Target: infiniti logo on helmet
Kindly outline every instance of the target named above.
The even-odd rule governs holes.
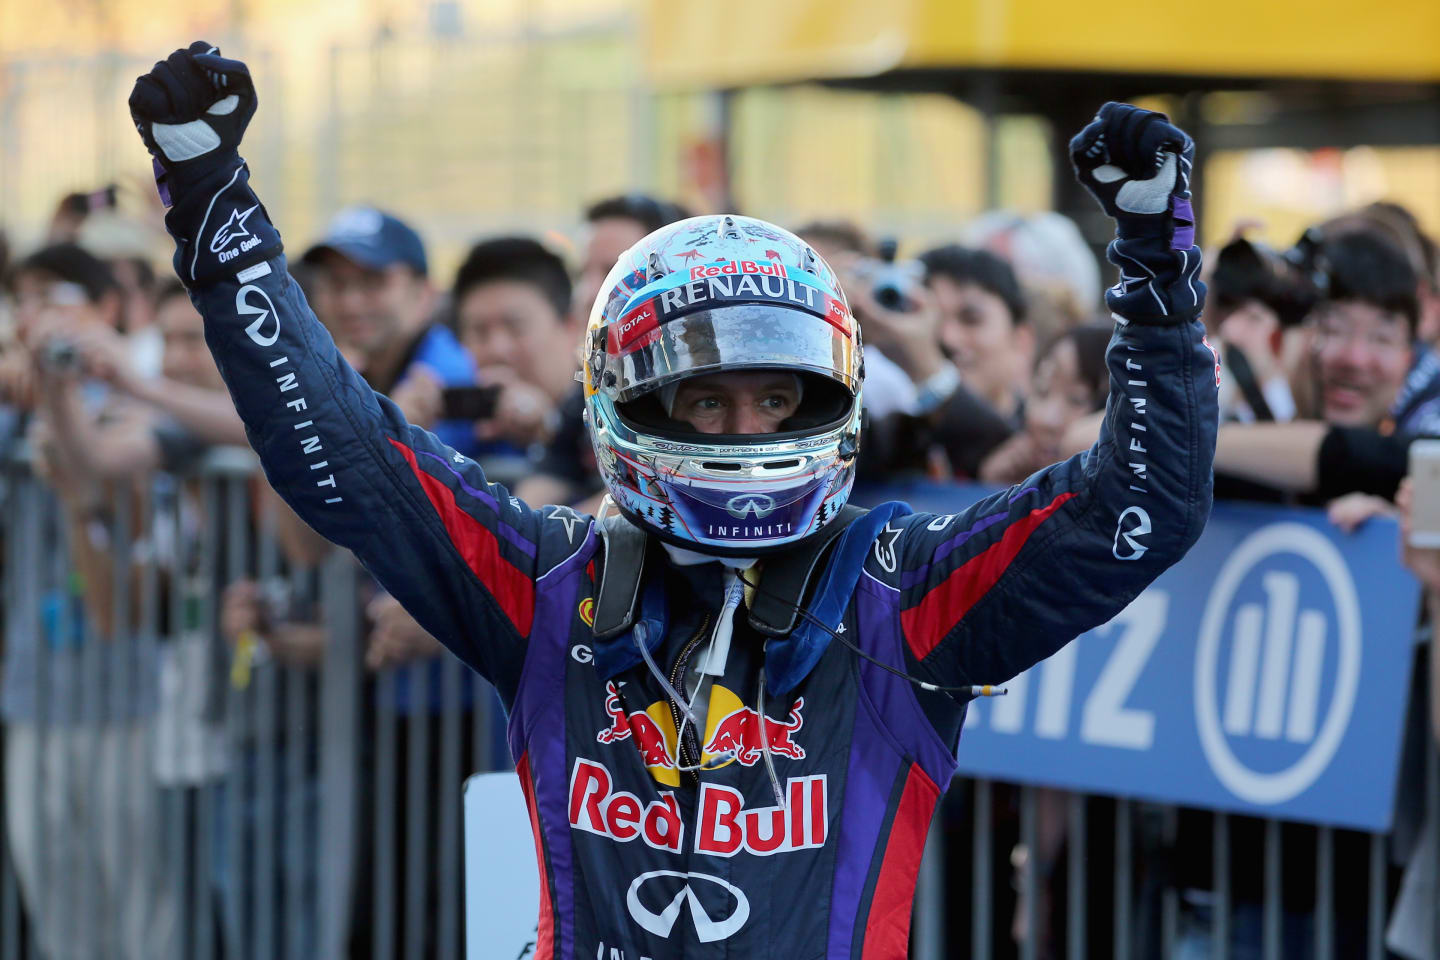
[[[747,898],[742,890],[722,879],[705,874],[658,870],[640,874],[630,884],[626,897],[627,908],[633,920],[647,932],[669,939],[683,907],[688,904],[691,920],[698,940],[703,944],[726,939],[741,929],[748,919],[750,908]],[[672,885],[658,878],[678,878],[684,882],[675,891],[667,904],[657,911],[645,905],[639,896],[642,888],[657,888],[666,893]],[[734,899],[734,906],[717,916],[711,914],[694,891],[701,880],[711,907],[716,906],[714,894],[723,891],[729,895],[722,900],[728,907],[730,897]]]
[[[757,493],[745,493],[732,497],[726,504],[726,510],[732,516],[738,519],[743,519],[750,517],[757,519],[762,519],[769,516],[776,508],[774,499],[768,495]]]

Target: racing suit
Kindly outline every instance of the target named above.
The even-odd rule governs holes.
[[[711,769],[682,773],[673,761],[680,710],[631,649],[597,641],[591,628],[605,558],[595,521],[566,507],[531,508],[485,478],[479,465],[403,419],[396,406],[370,389],[338,352],[276,253],[237,270],[196,268],[214,247],[206,223],[257,206],[243,166],[211,198],[171,214],[170,226],[216,359],[272,486],[316,530],[348,549],[454,654],[494,684],[508,712],[509,742],[530,815],[542,880],[537,958],[895,958],[905,956],[915,877],[931,815],[953,772],[965,707],[954,699],[918,688],[833,642],[788,690],[762,690],[767,643],[741,609],[724,606],[734,631],[730,654],[679,754],[688,763],[734,754]],[[836,630],[876,658],[915,677],[945,685],[1001,683],[1117,613],[1197,538],[1210,511],[1218,365],[1192,312],[1144,325],[1123,320],[1127,303],[1193,280],[1197,249],[1182,259],[1158,243],[1127,252],[1153,279],[1111,297],[1118,323],[1107,355],[1112,389],[1104,427],[1095,447],[955,515],[894,514],[873,536]],[[653,549],[643,587],[666,607],[655,658],[677,686],[723,607],[719,564],[678,565]],[[253,233],[279,243],[261,208],[248,221]],[[764,771],[767,750],[777,769],[781,799]],[[765,710],[765,743],[755,709]]]

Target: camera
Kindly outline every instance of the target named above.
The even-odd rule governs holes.
[[[47,369],[57,372],[65,372],[73,370],[79,365],[79,352],[75,344],[66,340],[55,339],[49,341],[45,344],[41,354],[41,361]]]
[[[916,292],[924,285],[924,266],[917,261],[896,261],[898,243],[891,237],[880,242],[878,246],[879,259],[864,261],[857,270],[869,284],[872,297],[883,308],[896,312],[909,312],[915,309],[917,304]]]
[[[1215,313],[1223,317],[1251,300],[1258,301],[1275,312],[1282,326],[1294,326],[1303,321],[1319,297],[1319,290],[1307,263],[1311,258],[1305,237],[1293,251],[1283,255],[1262,244],[1241,237],[1232,241],[1220,250],[1215,270],[1209,283]]]

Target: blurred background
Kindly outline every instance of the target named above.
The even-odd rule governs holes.
[[[654,228],[686,215],[737,210],[797,230],[838,267],[866,334],[869,416],[859,497],[948,511],[1092,443],[1105,397],[1109,223],[1072,177],[1065,144],[1107,99],[1165,111],[1197,140],[1196,214],[1211,290],[1205,325],[1225,364],[1216,519],[1149,639],[1162,653],[1135,666],[1123,727],[1144,707],[1161,733],[1139,754],[1075,740],[1075,769],[1022,759],[1071,742],[1019,695],[1014,715],[978,712],[922,867],[911,942],[914,957],[1440,957],[1440,676],[1430,624],[1440,572],[1440,456],[1411,445],[1440,433],[1440,4],[1418,0],[1222,0],[1109,9],[1055,0],[730,0],[722,5],[641,0],[57,0],[0,4],[0,421],[4,647],[0,671],[6,849],[0,876],[0,958],[525,957],[533,946],[488,943],[461,903],[461,783],[470,773],[509,769],[502,714],[488,685],[468,674],[352,561],[319,540],[267,490],[201,339],[201,321],[176,283],[151,170],[124,106],[135,77],[174,48],[203,37],[251,66],[261,104],[242,151],[314,310],[369,382],[529,501],[596,509],[599,489],[573,386],[573,351],[600,280],[622,250]],[[1360,591],[1366,698],[1343,707],[1343,745],[1294,797],[1261,803],[1203,767],[1188,681],[1206,600],[1236,546],[1281,524],[1305,526],[1330,545]],[[1340,703],[1335,647],[1342,602],[1295,545],[1287,560],[1248,571],[1222,624],[1225,651],[1260,645],[1258,602],[1334,626],[1312,644],[1316,703]],[[1290,631],[1271,629],[1258,713],[1228,705],[1224,733],[1257,768],[1284,770],[1316,736],[1287,686]],[[1119,641],[1103,629],[1077,643],[1081,664],[1037,668],[1038,683],[1098,684]]]
[[[791,224],[847,216],[924,244],[988,208],[1072,215],[1096,244],[1105,236],[1059,153],[1073,131],[1106,99],[1130,99],[1172,113],[1201,144],[1201,232],[1227,231],[1241,217],[1264,220],[1263,240],[1288,244],[1312,221],[1372,200],[1402,195],[1429,230],[1440,226],[1435,108],[1437,14],[1430,4],[1390,0],[1376,11],[1333,0],[1303,6],[1218,0],[1201,17],[1182,5],[1149,11],[1143,41],[1090,10],[1053,2],[767,3],[738,0],[720,7],[627,0],[466,0],[294,3],[263,0],[211,4],[76,0],[42,6],[8,4],[0,14],[0,142],[0,214],[19,246],[38,239],[57,194],[116,181],[148,198],[148,167],[136,150],[124,104],[133,78],[179,37],[202,36],[255,64],[263,110],[246,143],[269,205],[284,209],[287,235],[310,237],[342,205],[384,197],[423,228],[441,270],[453,267],[476,232],[511,228],[569,230],[585,201],[638,188],[704,209],[729,199],[756,215]]]

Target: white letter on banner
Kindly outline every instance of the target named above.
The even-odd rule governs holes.
[[[1077,644],[1071,642],[1042,662],[1035,728],[1036,737],[1059,740],[1066,737],[1075,681],[1076,656]]]
[[[1169,600],[1168,593],[1148,589],[1105,626],[1124,625],[1116,644],[1082,710],[1081,740],[1089,744],[1147,750],[1153,745],[1155,720],[1153,712],[1124,706],[1164,629]]]

